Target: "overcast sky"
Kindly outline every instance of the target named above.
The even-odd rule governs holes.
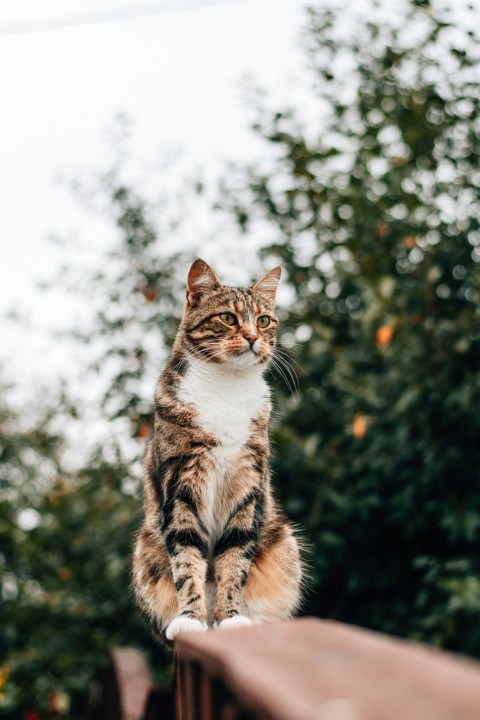
[[[5,328],[0,343],[0,355],[11,377],[43,377],[66,361],[60,349],[42,330],[72,324],[68,303],[39,297],[36,283],[49,275],[62,256],[46,239],[51,234],[90,240],[90,252],[94,254],[105,240],[103,229],[90,218],[60,178],[92,175],[107,168],[115,158],[110,136],[116,114],[125,113],[132,123],[131,152],[138,165],[155,164],[164,152],[182,150],[183,165],[200,166],[211,172],[226,159],[254,158],[261,151],[259,142],[249,130],[250,115],[242,99],[241,80],[247,74],[285,100],[294,92],[303,62],[297,39],[305,18],[301,0],[209,0],[159,0],[155,2],[104,0],[8,0],[0,3],[0,192],[2,213],[0,251],[0,312],[13,308],[31,320],[29,330]],[[114,13],[125,18],[111,20]]]

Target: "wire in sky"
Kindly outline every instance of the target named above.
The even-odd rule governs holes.
[[[137,3],[133,5],[62,16],[23,22],[4,23],[0,25],[0,35],[14,35],[38,33],[54,30],[70,28],[142,17],[161,13],[188,10],[217,5],[230,4],[244,0],[165,0],[161,2],[151,2]]]

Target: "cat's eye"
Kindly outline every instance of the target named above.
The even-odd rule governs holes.
[[[220,314],[220,318],[225,324],[229,326],[233,326],[237,324],[237,320],[236,316],[232,313],[231,313],[225,312],[227,313],[222,313]]]
[[[269,325],[271,321],[269,316],[265,315],[261,316],[257,319],[257,327],[261,328],[265,328]]]

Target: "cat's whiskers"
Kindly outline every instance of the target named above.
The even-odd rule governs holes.
[[[295,395],[298,389],[298,379],[295,370],[292,365],[294,362],[305,374],[305,371],[299,363],[292,358],[283,350],[277,346],[271,352],[268,359],[274,370],[281,376],[290,392]],[[194,346],[183,352],[174,368],[178,373],[191,357],[204,361],[220,360],[224,362],[228,361],[228,357],[218,348],[212,347],[198,347]]]
[[[225,358],[220,350],[216,349],[213,347],[207,347],[203,348],[199,347],[191,347],[191,355],[199,359],[209,361],[217,359],[225,361]]]
[[[275,360],[272,360],[271,365],[274,371],[275,371],[280,375],[288,389],[292,394],[292,396],[295,392],[288,377],[278,364],[277,364]]]
[[[271,366],[280,374],[290,392],[295,396],[297,395],[298,381],[296,376],[286,361],[280,356],[273,354],[270,361]]]
[[[248,348],[242,353],[234,354],[230,356],[225,354],[223,351],[214,347],[198,348],[200,347],[194,347],[191,349],[191,353],[193,356],[203,360],[209,361],[218,359],[222,361],[223,363],[227,363],[229,359],[239,357],[247,352],[251,352]],[[255,355],[257,361],[261,356]]]
[[[290,364],[290,358],[285,356],[277,347],[274,352],[274,358],[277,364],[277,366],[281,366],[284,371],[288,376],[293,387],[292,393],[294,394],[298,391],[299,385],[298,377],[294,367]]]
[[[277,346],[275,349],[275,352],[280,355],[284,357],[288,362],[293,363],[301,370],[303,374],[308,375],[308,374],[304,367],[296,360],[289,353],[283,349],[281,349]]]
[[[179,373],[187,361],[189,356],[189,351],[187,350],[182,353],[182,354],[178,362],[173,366],[173,370],[178,373]]]

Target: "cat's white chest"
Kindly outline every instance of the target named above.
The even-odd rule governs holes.
[[[180,400],[193,405],[197,412],[199,425],[206,432],[213,435],[219,444],[226,450],[230,447],[239,451],[248,439],[251,420],[262,410],[269,398],[269,388],[263,377],[262,368],[257,366],[240,371],[223,366],[192,359],[185,375],[181,382],[177,395]]]
[[[219,514],[219,506],[218,499],[221,494],[223,483],[228,482],[228,475],[239,453],[249,438],[252,419],[259,414],[269,400],[269,388],[263,377],[262,368],[256,366],[243,371],[232,370],[222,365],[217,365],[193,359],[181,382],[177,395],[180,400],[194,406],[197,412],[197,422],[202,429],[216,439],[217,445],[211,452],[213,463],[213,469],[208,477],[205,489],[204,508],[202,520],[214,535],[221,525],[223,519]]]

